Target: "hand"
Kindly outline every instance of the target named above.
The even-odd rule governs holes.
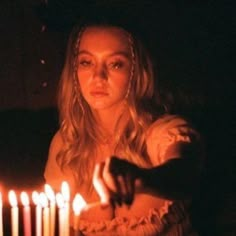
[[[142,185],[141,177],[142,169],[138,167],[138,166],[127,161],[113,156],[113,157],[105,159],[105,162],[100,163],[95,166],[93,178],[93,183],[96,190],[100,197],[102,204],[107,204],[111,203],[120,205],[123,203],[130,205],[133,201],[135,193]]]

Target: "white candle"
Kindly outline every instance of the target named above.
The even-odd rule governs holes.
[[[0,236],[3,236],[3,220],[2,211],[3,205],[2,194],[0,191]]]
[[[74,221],[73,226],[74,232],[74,236],[76,236],[80,235],[79,227],[80,215],[81,211],[87,204],[86,202],[80,194],[76,194],[72,203],[73,210],[74,214]]]
[[[43,208],[43,236],[50,236],[50,223],[49,218],[50,214],[48,204],[48,200],[45,193],[41,192],[43,193],[40,193],[40,201]]]
[[[24,207],[23,208],[23,221],[24,223],[23,222],[24,228],[24,236],[31,236],[31,211],[29,203],[29,197],[27,193],[25,192],[21,192],[21,195],[20,195],[22,203]]]
[[[9,200],[11,207],[11,230],[12,236],[18,236],[19,234],[19,210],[17,204],[17,198],[15,192],[12,190],[10,190],[9,193]]]
[[[35,190],[32,194],[32,199],[36,207],[35,212],[35,235],[38,236],[42,236],[42,205],[41,207],[40,202],[39,193],[36,191]]]
[[[63,196],[65,203],[65,232],[64,236],[69,236],[70,228],[70,191],[68,183],[65,181],[63,181],[61,187],[61,192]]]
[[[55,195],[53,190],[50,185],[46,184],[45,185],[45,192],[50,202],[50,236],[54,236],[55,234],[55,215],[56,211],[54,210],[56,210]]]
[[[57,193],[56,196],[56,201],[58,208],[58,216],[59,232],[59,236],[64,236],[65,234],[65,204],[64,199],[61,193]]]

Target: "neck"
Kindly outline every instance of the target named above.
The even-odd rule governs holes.
[[[127,116],[125,114],[124,116],[125,107],[123,103],[122,106],[118,107],[115,108],[117,109],[107,109],[96,111],[94,111],[95,117],[99,125],[100,123],[101,125],[101,126],[104,131],[107,135],[112,135],[116,132],[118,128],[117,126],[119,125],[124,126],[121,124],[125,123],[123,122],[124,118],[122,118]],[[121,123],[120,121],[121,118]],[[121,128],[120,126],[119,128]]]

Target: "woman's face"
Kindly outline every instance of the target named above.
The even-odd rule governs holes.
[[[78,62],[78,69],[77,74],[82,95],[92,109],[99,111],[104,110],[108,110],[112,111],[122,105],[127,93],[130,79],[132,64],[131,48],[127,33],[121,29],[114,27],[103,27],[95,26],[86,28],[82,35],[80,40]]]

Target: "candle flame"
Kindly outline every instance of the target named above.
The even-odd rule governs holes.
[[[64,199],[62,194],[61,193],[57,193],[56,196],[56,201],[58,208],[63,208],[64,206]]]
[[[46,195],[50,201],[54,202],[55,200],[55,196],[54,192],[52,188],[49,184],[45,184],[45,191]]]
[[[10,190],[8,194],[10,204],[12,207],[16,207],[17,205],[17,200],[16,193],[12,190]]]
[[[48,207],[48,200],[46,194],[43,192],[42,191],[39,195],[39,199],[42,206],[44,207]]]
[[[63,181],[61,185],[61,192],[65,201],[68,202],[69,202],[70,198],[70,191],[68,183],[65,181]]]
[[[41,204],[40,203],[39,193],[37,191],[33,191],[32,194],[32,200],[35,205]]]
[[[20,199],[21,197],[21,201],[23,205],[24,206],[29,206],[29,197],[27,193],[25,192],[21,192]]]
[[[87,204],[83,197],[79,194],[77,193],[74,198],[72,205],[74,213],[77,215],[79,215],[81,211]]]

